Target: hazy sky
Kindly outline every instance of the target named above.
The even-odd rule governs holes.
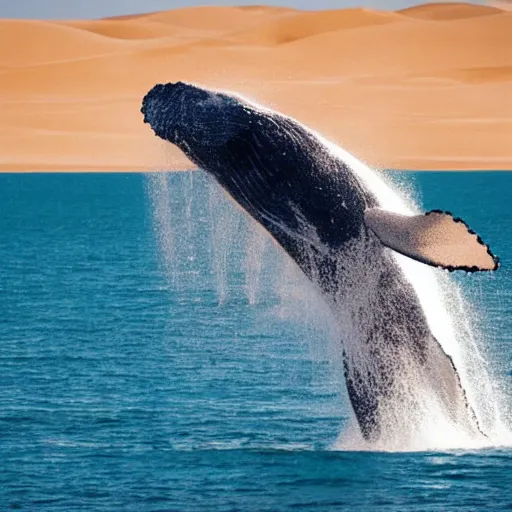
[[[86,18],[93,18],[123,14],[129,14],[169,9],[186,6],[199,5],[248,5],[263,4],[289,6],[309,10],[361,6],[385,9],[397,9],[423,2],[411,0],[0,0],[0,18],[16,17],[21,18],[71,19]]]

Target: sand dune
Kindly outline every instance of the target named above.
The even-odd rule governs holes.
[[[172,31],[168,25],[157,22],[148,22],[137,18],[133,20],[128,20],[121,22],[111,19],[88,21],[74,21],[62,23],[68,26],[77,28],[101,35],[109,38],[125,40],[134,40],[153,39],[183,35],[185,31],[176,26],[176,30]]]
[[[399,12],[406,16],[418,19],[431,20],[449,20],[478,17],[489,15],[498,14],[502,12],[500,8],[489,6],[485,6],[460,3],[444,3],[440,4],[434,3],[431,3],[400,10]]]
[[[385,24],[352,30],[331,31],[300,41],[281,49],[293,69],[298,68],[301,61],[303,73],[330,74],[335,70],[339,74],[352,77],[360,75],[373,76],[392,74],[398,76],[414,73],[423,73],[435,77],[437,72],[449,69],[477,67],[489,67],[490,62],[494,65],[508,65],[511,61],[512,35],[510,31],[512,27],[512,19],[509,14],[496,17],[489,17],[462,19],[425,25],[417,22]],[[326,53],[325,48],[337,49],[336,58]],[[381,49],[385,43],[385,52]],[[510,44],[506,44],[509,38]]]
[[[176,149],[158,140],[142,121],[139,110],[141,97],[156,82],[183,80],[235,91],[294,116],[375,166],[416,169],[512,169],[512,12],[495,7],[445,3],[428,4],[396,12],[356,9],[316,12],[266,7],[202,7],[87,21],[56,21],[0,20],[0,170],[147,170],[191,168],[191,163]]]
[[[289,12],[289,9],[266,7],[249,8],[245,7],[194,7],[186,9],[178,9],[151,14],[146,16],[145,20],[156,21],[171,25],[185,27],[191,29],[199,30],[207,34],[218,33],[225,33],[233,30],[234,28],[241,29],[252,26],[269,18]]]
[[[292,42],[328,32],[390,23],[404,20],[404,17],[392,12],[378,12],[366,9],[348,9],[339,11],[301,12],[293,12],[270,21],[251,30],[240,31],[237,35],[237,41],[259,45],[263,44],[270,45],[278,45]]]
[[[65,60],[74,60],[86,57],[119,51],[120,47],[115,42],[100,36],[80,31],[69,27],[48,22],[17,20],[0,20],[0,65],[5,66],[31,66]]]

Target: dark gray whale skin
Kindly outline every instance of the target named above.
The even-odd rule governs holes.
[[[473,432],[479,430],[478,422],[468,402],[453,362],[443,351],[430,330],[418,297],[389,250],[384,248],[364,223],[364,210],[379,206],[379,201],[344,161],[330,151],[316,135],[294,120],[272,111],[251,104],[236,96],[178,82],[173,84],[157,85],[144,97],[141,111],[156,135],[176,145],[200,168],[211,174],[239,205],[268,231],[321,292],[335,312],[340,312],[340,318],[351,324],[357,339],[342,339],[348,395],[363,437],[372,442],[389,434],[390,424],[399,432],[418,413],[418,397],[412,392],[404,391],[404,375],[411,370],[424,376],[430,389],[454,422]],[[351,302],[354,294],[361,298],[360,288],[365,288],[363,305],[353,306]],[[397,401],[401,404],[398,412],[391,411]],[[401,424],[400,415],[408,415]]]

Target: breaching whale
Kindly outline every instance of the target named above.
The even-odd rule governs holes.
[[[181,82],[157,85],[144,96],[141,111],[157,136],[178,146],[195,165],[212,175],[236,202],[265,229],[317,287],[340,323],[345,379],[349,398],[363,438],[371,442],[400,434],[405,425],[420,425],[424,419],[417,388],[406,385],[411,378],[418,382],[452,423],[470,433],[483,434],[476,416],[469,402],[452,359],[445,353],[431,331],[417,294],[397,261],[394,251],[429,265],[451,270],[462,269],[468,271],[497,270],[498,260],[478,236],[461,220],[446,212],[435,210],[423,215],[407,216],[384,210],[377,197],[346,160],[337,155],[322,138],[293,119],[255,104],[233,94],[214,91]]]

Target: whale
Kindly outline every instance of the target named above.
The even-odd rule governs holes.
[[[399,262],[404,257],[449,271],[462,270],[467,272],[496,271],[499,261],[482,239],[461,219],[441,210],[406,214],[386,209],[361,173],[356,172],[355,158],[333,150],[333,145],[295,119],[255,103],[234,93],[214,90],[183,82],[156,84],[143,98],[141,112],[156,136],[180,148],[192,163],[213,177],[234,201],[265,230],[307,277],[328,305],[340,327],[340,340],[346,389],[358,428],[364,440],[371,443],[403,435],[405,429],[420,428],[425,419],[424,394],[458,428],[475,435],[486,435],[465,390],[455,364],[433,334],[417,293]]]

